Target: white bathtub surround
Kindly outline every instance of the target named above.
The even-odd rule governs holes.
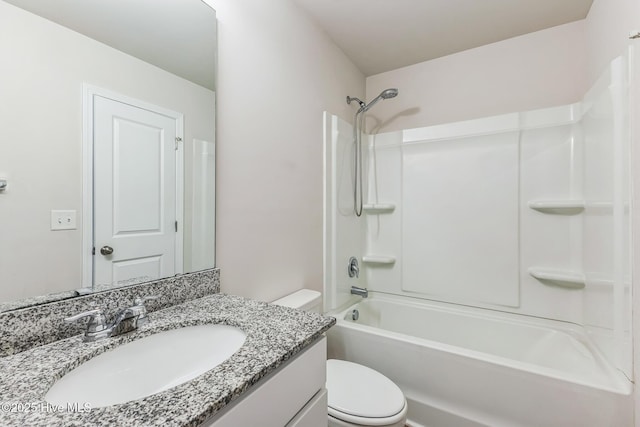
[[[528,274],[528,268],[566,272],[582,271],[580,239],[583,218],[566,212],[581,195],[583,169],[580,148],[582,107],[579,103],[567,106],[523,113],[516,113],[465,122],[404,131],[400,143],[387,143],[390,134],[374,135],[370,156],[375,165],[371,167],[369,194],[371,203],[381,200],[395,201],[398,206],[392,213],[367,216],[366,254],[382,254],[397,257],[394,268],[365,270],[367,286],[375,290],[429,298],[581,323],[581,295],[543,286]],[[542,212],[529,208],[543,206],[539,201],[550,205],[549,211]]]
[[[388,259],[394,262],[363,262],[358,286],[377,292],[453,304],[488,319],[500,312],[523,315],[523,319],[546,318],[558,322],[551,330],[569,328],[570,334],[544,333],[539,339],[536,373],[553,379],[541,381],[526,373],[527,386],[511,384],[533,401],[538,393],[549,398],[561,392],[569,399],[564,406],[557,406],[555,424],[511,424],[516,425],[561,425],[560,420],[579,411],[570,401],[586,394],[596,411],[600,399],[604,425],[622,425],[607,420],[630,420],[631,409],[626,403],[632,378],[630,268],[628,89],[627,56],[616,59],[580,103],[371,136],[366,168],[368,175],[365,204],[371,207],[357,226],[349,230],[349,215],[331,211],[326,226],[335,232],[326,236],[326,266],[337,265],[337,275],[328,272],[326,308],[337,308],[355,301],[347,292],[353,283],[341,276],[343,235],[349,236],[349,256],[372,260]],[[327,171],[328,176],[349,175],[350,163],[344,159],[350,145],[351,127],[327,114],[327,156],[335,169]],[[367,364],[374,359],[388,359],[411,370],[424,369],[424,362],[414,367],[408,360],[398,361],[395,354],[404,353],[405,345],[393,341],[377,344],[379,349],[398,344],[389,354],[376,352],[359,362]],[[335,180],[324,196],[335,204],[340,194],[351,188],[350,180]],[[503,335],[504,321],[485,322],[487,338],[510,343]],[[450,401],[446,389],[428,388],[438,407],[446,412]],[[570,353],[597,355],[594,374],[577,359],[563,358]],[[522,377],[508,361],[491,368],[496,376]],[[454,326],[441,319],[435,324],[444,335],[428,339],[443,343]],[[431,326],[406,318],[417,330],[403,332],[417,337]],[[449,369],[448,356],[438,356],[429,370]],[[465,412],[472,423],[487,418],[474,412],[471,399]],[[511,408],[491,416],[518,418]],[[486,349],[475,350],[464,340],[454,345],[472,351],[493,352]],[[384,318],[397,318],[393,307],[380,312]],[[395,380],[381,360],[374,367]],[[349,330],[349,339],[359,343],[358,331]],[[458,373],[467,368],[452,367]],[[376,206],[394,206],[383,210]]]
[[[354,161],[353,132],[350,124],[325,112],[323,116],[324,134],[324,214],[323,218],[324,236],[324,252],[323,265],[325,288],[324,297],[326,310],[343,304],[351,298],[350,290],[351,286],[363,286],[363,277],[348,277],[348,262],[353,255],[362,264],[362,243],[365,233],[365,224],[354,215],[353,183],[354,178],[352,166]],[[366,177],[366,169],[362,172]],[[367,166],[365,161],[363,168]]]
[[[509,306],[517,306],[519,301],[518,277],[519,273],[518,256],[519,236],[517,232],[519,224],[519,131],[479,135],[453,139],[408,141],[405,134],[402,150],[402,291]]]
[[[622,373],[611,366],[584,328],[564,322],[533,318],[422,300],[372,293],[370,297],[341,311],[332,313],[338,318],[337,325],[328,332],[330,358],[339,358],[363,364],[383,373],[402,388],[408,400],[410,424],[438,425],[511,427],[524,426],[631,426],[631,385]],[[358,321],[351,320],[353,310],[359,310]]]

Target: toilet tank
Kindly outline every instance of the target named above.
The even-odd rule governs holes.
[[[302,289],[272,302],[272,304],[295,308],[308,311],[321,313],[322,295],[320,292],[308,289]]]

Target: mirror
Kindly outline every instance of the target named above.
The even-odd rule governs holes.
[[[0,151],[0,192],[0,308],[13,301],[27,299],[33,302],[76,295],[75,290],[99,290],[215,267],[215,101],[216,23],[215,10],[200,0],[0,0],[0,48],[4,64],[0,69],[1,108]],[[125,244],[125,238],[152,236],[147,242]],[[126,252],[137,244],[151,249],[149,253]],[[98,260],[106,263],[106,276],[98,274]],[[157,117],[165,121],[163,125],[156,124]],[[164,244],[155,238],[165,235]],[[105,149],[102,141],[112,144]],[[106,228],[106,238],[99,233]]]

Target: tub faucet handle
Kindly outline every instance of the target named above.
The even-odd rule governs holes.
[[[354,277],[359,278],[359,270],[358,261],[356,257],[351,257],[349,260],[348,271],[349,277],[352,278]]]

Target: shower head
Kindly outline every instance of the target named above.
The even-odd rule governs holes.
[[[380,96],[384,99],[387,99],[395,97],[398,95],[398,89],[396,88],[390,88],[385,90],[378,96]]]
[[[383,91],[379,95],[363,108],[364,112],[368,111],[373,105],[382,99],[389,99],[397,96],[398,94],[398,89],[396,88],[390,88]]]

